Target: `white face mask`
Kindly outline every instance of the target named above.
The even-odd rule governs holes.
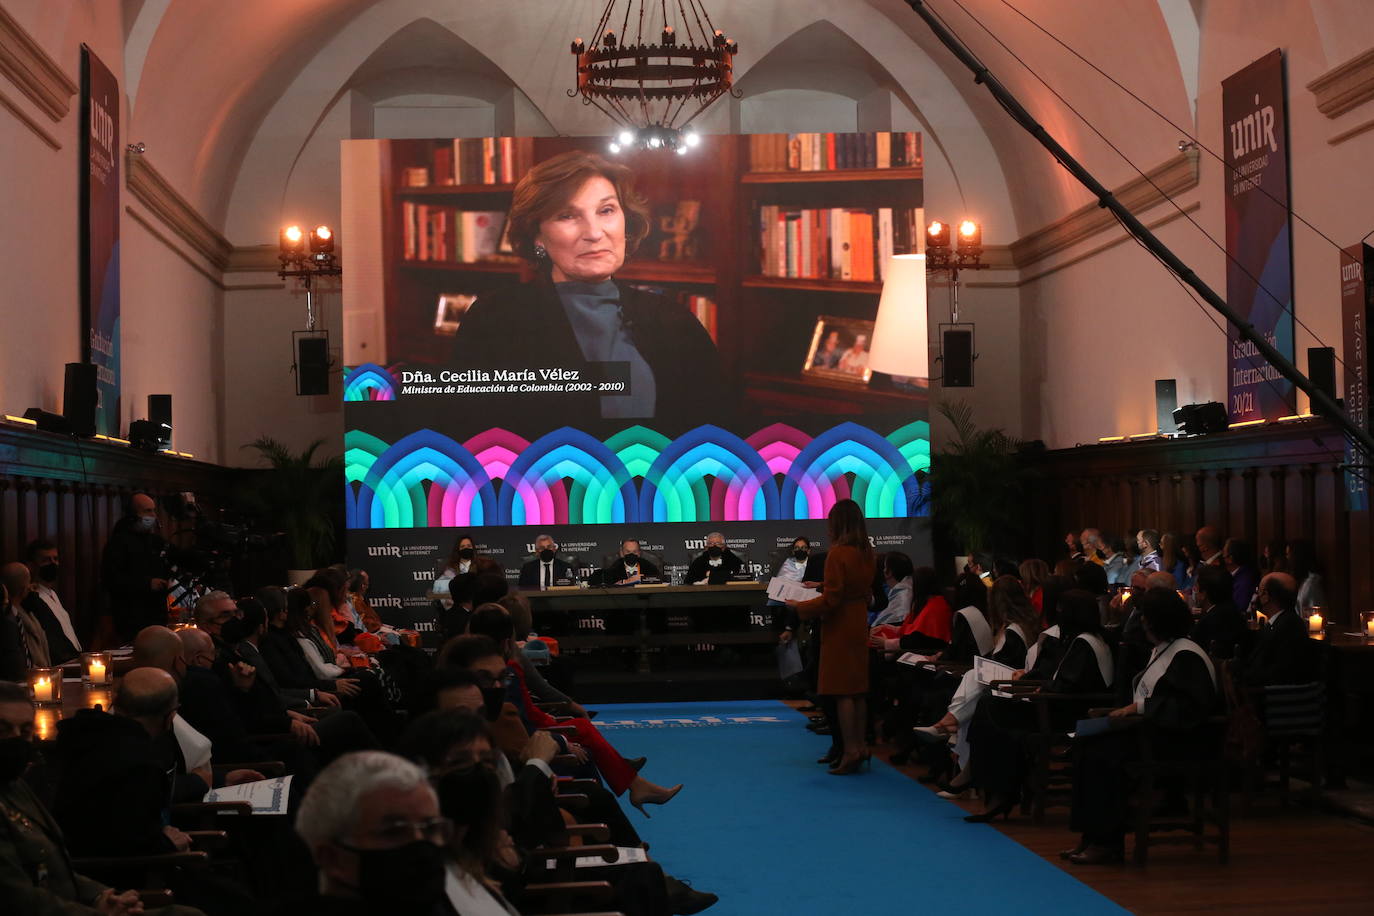
[[[140,530],[147,532],[153,531],[157,523],[157,517],[149,516],[138,518],[137,523]]]

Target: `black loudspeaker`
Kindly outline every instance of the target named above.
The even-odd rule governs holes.
[[[1157,422],[1157,431],[1165,435],[1174,435],[1177,431],[1177,426],[1174,420],[1174,412],[1177,408],[1177,388],[1175,379],[1155,380],[1155,391]]]
[[[172,394],[149,394],[148,399],[148,419],[155,424],[164,425],[170,429],[173,425],[172,416]]]
[[[943,371],[942,388],[973,387],[973,333],[971,329],[944,329],[942,339]]]
[[[323,332],[297,332],[293,335],[295,347],[295,363],[297,382],[297,394],[304,396],[327,395],[329,391],[329,370],[328,335]]]
[[[1186,405],[1177,409],[1173,415],[1179,434],[1186,436],[1203,435],[1227,430],[1229,422],[1225,406],[1218,402]]]
[[[63,413],[72,435],[82,437],[90,437],[96,434],[97,378],[96,366],[92,363],[68,363],[65,367]]]
[[[1333,347],[1308,347],[1308,375],[1315,386],[1333,400],[1337,398],[1336,389],[1335,355]]]

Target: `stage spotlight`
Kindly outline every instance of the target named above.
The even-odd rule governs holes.
[[[980,224],[965,218],[958,227],[957,252],[961,257],[975,257],[982,253],[981,236],[982,231]]]
[[[700,141],[700,136],[694,131],[688,131],[684,136],[684,141],[688,147],[695,147],[699,145]]]
[[[1180,436],[1195,436],[1224,431],[1228,428],[1228,418],[1225,406],[1217,402],[1208,402],[1182,406],[1173,411],[1173,418]]]
[[[635,134],[629,130],[622,130],[618,136],[618,142],[620,146],[624,147],[632,145],[635,141]]]
[[[927,228],[926,242],[928,251],[935,251],[946,250],[950,247],[949,226],[938,220],[931,222]]]
[[[622,148],[620,144],[615,142],[611,142],[608,147],[610,154],[619,154]]]
[[[305,234],[301,227],[297,225],[290,225],[280,230],[279,247],[282,256],[293,257],[302,254],[304,250]]]
[[[311,231],[309,239],[311,252],[317,254],[333,252],[335,244],[333,231],[328,227],[321,224]]]

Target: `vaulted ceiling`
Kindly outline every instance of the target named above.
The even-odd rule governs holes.
[[[441,71],[445,48],[455,49],[451,68],[517,87],[557,131],[573,134],[605,130],[597,115],[565,94],[573,73],[568,41],[591,30],[605,2],[599,0],[237,0],[125,0],[125,77],[132,117],[127,136],[147,143],[158,168],[213,220],[223,222],[249,152],[264,130],[300,133],[302,138],[345,88],[367,83],[380,93],[404,91],[404,71]],[[1135,174],[1072,110],[1071,106],[1144,169],[1172,156],[1180,133],[1133,102],[1054,42],[1056,37],[1103,68],[1180,126],[1192,129],[1204,47],[1198,35],[1207,0],[930,0],[932,6],[1054,135],[1112,184]],[[707,0],[714,21],[740,42],[736,76],[750,92],[811,84],[832,46],[849,69],[844,79],[890,85],[937,138],[949,138],[952,159],[989,162],[1023,233],[1087,201],[1087,197],[999,108],[902,0]],[[1328,46],[1342,39],[1329,22],[1354,0],[1312,0],[1306,20]],[[796,52],[793,75],[775,66],[750,86],[750,71],[787,41]],[[843,42],[829,41],[818,23],[842,33],[853,47],[841,55]],[[445,45],[423,21],[452,33],[453,43]],[[1260,16],[1272,0],[1228,0],[1252,6]]]

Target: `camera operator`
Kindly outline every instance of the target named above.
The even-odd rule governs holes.
[[[169,545],[158,533],[159,524],[154,499],[146,493],[135,493],[130,501],[127,514],[116,523],[105,546],[102,559],[102,584],[109,597],[115,630],[126,643],[147,626],[166,626],[168,617],[167,600],[170,572],[168,559]]]

